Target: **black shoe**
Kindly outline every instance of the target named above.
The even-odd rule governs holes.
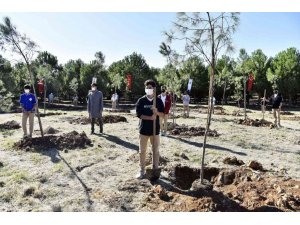
[[[95,134],[94,130],[93,132],[92,130],[90,134],[92,135]]]

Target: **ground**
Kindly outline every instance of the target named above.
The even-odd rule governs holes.
[[[0,211],[300,211],[300,131],[300,112],[290,109],[291,115],[284,115],[281,128],[246,126],[237,122],[242,116],[236,116],[237,107],[225,106],[223,114],[218,109],[212,117],[211,130],[219,134],[209,137],[207,141],[208,146],[205,156],[206,177],[211,183],[214,189],[193,191],[190,189],[193,181],[199,177],[200,160],[202,156],[202,148],[203,136],[170,135],[161,137],[161,177],[158,181],[140,180],[134,179],[139,167],[138,141],[138,119],[132,110],[131,113],[105,111],[103,115],[124,116],[128,122],[105,123],[103,136],[96,128],[96,135],[90,135],[90,125],[81,122],[87,115],[86,111],[61,110],[58,108],[47,112],[52,114],[42,117],[43,129],[51,127],[57,130],[53,135],[57,138],[73,131],[90,139],[92,144],[86,143],[85,147],[77,147],[70,149],[65,143],[61,147],[49,145],[34,146],[18,149],[15,144],[22,140],[22,129],[0,129]],[[196,107],[191,110],[190,118],[178,117],[175,122],[180,126],[195,127],[204,127],[206,120],[205,109]],[[14,120],[20,123],[21,115],[17,113],[0,114],[0,124]],[[223,162],[226,157],[235,157],[245,163],[241,165],[231,165]],[[261,111],[249,110],[247,116],[252,119],[262,119]],[[259,170],[251,169],[249,165],[250,161],[256,161],[263,166]],[[34,138],[38,138],[40,134],[36,118]],[[272,113],[267,112],[264,119],[273,123]],[[180,115],[182,109],[178,106],[176,114]],[[34,144],[39,145],[39,138]],[[149,155],[148,164],[152,161]]]

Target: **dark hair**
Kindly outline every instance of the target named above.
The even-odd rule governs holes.
[[[25,84],[27,85],[24,85],[24,89],[31,89],[31,86],[29,84]]]
[[[277,94],[278,94],[278,90],[275,90],[274,93]]]
[[[153,88],[156,87],[156,84],[153,80],[149,79],[150,80],[146,80],[144,84],[145,86],[145,87],[149,85],[151,85]]]
[[[91,86],[97,87],[97,84],[96,83],[92,83]]]

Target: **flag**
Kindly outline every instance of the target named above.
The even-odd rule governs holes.
[[[128,90],[131,90],[132,86],[132,76],[133,75],[129,74],[127,76],[127,86]]]
[[[40,94],[44,93],[44,84],[43,80],[39,80],[38,85],[38,91]]]
[[[190,91],[191,91],[191,90],[193,79],[189,79],[188,83],[188,87],[187,90]]]
[[[92,79],[92,84],[95,83],[97,83],[97,79],[98,78],[94,77]]]
[[[252,89],[253,84],[254,80],[254,76],[252,72],[249,76],[248,83],[247,91],[250,92]]]

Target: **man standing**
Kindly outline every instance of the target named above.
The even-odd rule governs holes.
[[[87,107],[89,115],[89,117],[91,120],[91,134],[95,134],[94,130],[94,126],[96,119],[98,120],[100,127],[100,133],[103,133],[103,123],[102,119],[103,105],[103,96],[102,92],[97,90],[97,85],[96,83],[92,83],[91,85],[91,89],[89,92],[87,100]]]
[[[161,135],[164,136],[162,135],[166,136],[167,134],[167,122],[170,109],[171,105],[171,97],[166,91],[166,87],[162,86],[161,89],[161,94],[157,97],[161,99],[164,105],[164,116],[162,117],[160,117],[160,121]]]
[[[34,123],[34,119],[36,104],[36,100],[35,96],[31,93],[30,92],[31,88],[28,84],[24,86],[24,95],[23,93],[20,97],[20,106],[21,104],[23,114],[22,115],[22,126],[24,135],[22,136],[27,137],[28,133],[27,132],[27,120],[29,117],[29,137],[31,138],[32,136]]]
[[[49,104],[53,104],[54,98],[54,94],[51,92],[49,95],[48,100]]]
[[[144,178],[145,174],[145,166],[147,145],[149,138],[152,145],[153,152],[152,157],[152,165],[154,170],[158,169],[159,163],[159,146],[160,142],[159,135],[160,127],[159,120],[159,116],[164,116],[164,106],[162,100],[154,96],[154,88],[157,86],[153,80],[148,80],[144,82],[145,87],[145,91],[146,95],[142,97],[137,101],[136,108],[136,115],[140,118],[139,129],[140,137],[139,135],[140,142],[139,146],[140,158],[140,170],[136,177],[136,178],[140,179]],[[153,133],[153,129],[154,121],[156,125],[155,136]],[[156,98],[156,105],[153,105],[154,98]]]
[[[111,98],[112,104],[112,109],[113,111],[116,110],[117,103],[118,99],[118,95],[116,91],[112,96]]]
[[[182,97],[183,105],[184,115],[185,117],[189,117],[189,107],[190,97],[187,92],[188,91],[185,91]]]
[[[271,98],[272,98],[272,108],[274,119],[275,119],[274,124],[275,126],[279,127],[281,126],[280,121],[280,113],[282,105],[282,98],[281,93],[278,93],[277,89],[276,91],[275,89],[274,94]]]

